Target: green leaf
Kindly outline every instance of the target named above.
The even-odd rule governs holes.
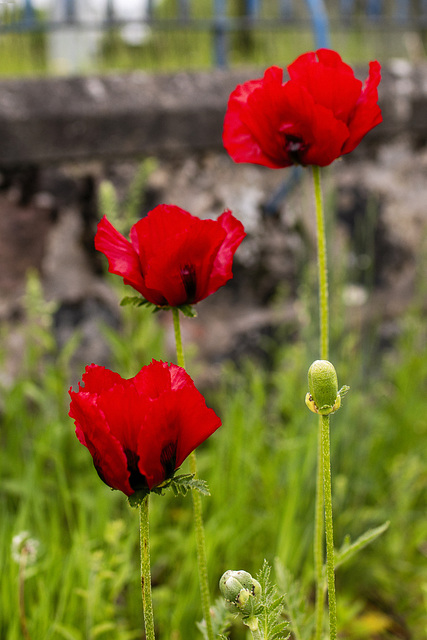
[[[374,541],[388,529],[390,522],[388,521],[383,524],[373,529],[368,530],[358,538],[355,542],[351,543],[350,538],[346,538],[341,548],[335,551],[335,569],[351,558],[362,549]]]
[[[201,494],[209,496],[210,494],[206,481],[199,479],[194,477],[194,474],[183,474],[185,475],[176,476],[167,481],[167,487],[170,486],[175,496],[181,495],[185,496],[189,490],[195,490],[200,492]]]
[[[259,620],[263,635],[264,640],[285,640],[290,637],[286,634],[288,627],[288,623],[284,618],[284,596],[278,594],[276,586],[272,584],[270,579],[271,567],[265,559],[261,570],[257,575],[257,579],[261,585],[262,591],[255,613]]]
[[[192,318],[197,317],[197,312],[193,306],[189,304],[186,304],[176,307],[182,312],[184,316]]]
[[[120,306],[126,306],[145,307],[152,310],[153,313],[156,313],[160,311],[164,311],[171,310],[173,307],[167,305],[161,306],[155,304],[147,300],[141,296],[126,296],[120,301]],[[175,307],[182,312],[184,316],[193,318],[197,316],[197,312],[192,305],[188,304],[185,304]]]
[[[154,304],[141,296],[126,296],[120,301],[120,306],[132,306],[139,307],[144,306],[148,308],[152,308],[153,311],[158,309],[157,305]]]

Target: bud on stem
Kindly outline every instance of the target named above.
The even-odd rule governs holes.
[[[308,381],[309,391],[306,395],[305,401],[308,408],[315,413],[323,415],[328,415],[338,410],[341,405],[341,398],[350,388],[344,385],[338,392],[338,384],[337,375],[334,367],[328,360],[316,360],[310,367],[308,373]]]
[[[256,618],[254,615],[254,607],[261,593],[261,584],[246,571],[233,571],[229,570],[224,573],[220,580],[219,585],[220,590],[226,601],[226,607],[231,611],[242,615],[243,619],[250,619],[252,625],[255,624]]]

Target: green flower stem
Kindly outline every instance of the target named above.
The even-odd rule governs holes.
[[[253,640],[265,640],[263,639],[263,635],[261,632],[259,628],[259,624],[258,619],[254,616],[252,616],[252,617],[245,620],[244,624],[249,627]]]
[[[205,621],[208,640],[214,640],[214,635],[210,610],[210,600],[205,537],[203,521],[201,495],[197,490],[192,489],[193,512],[196,540],[199,577],[203,616]],[[180,326],[179,310],[176,308],[172,308],[175,336],[178,366],[185,367],[185,361]],[[197,462],[195,450],[189,455],[190,471],[196,478],[197,474]]]
[[[315,198],[316,210],[317,236],[318,259],[319,289],[320,336],[320,358],[323,360],[329,360],[329,315],[328,290],[327,254],[322,196],[320,177],[320,167],[313,165],[313,174]]]
[[[333,528],[332,498],[331,483],[330,443],[329,414],[326,416],[321,416],[322,428],[323,471],[324,493],[325,517],[326,542],[327,556],[327,574],[330,630],[330,640],[336,640],[337,634],[336,602],[335,585],[334,551]]]
[[[151,587],[150,553],[149,538],[149,495],[148,493],[140,505],[139,509],[140,513],[140,539],[141,561],[141,581],[145,631],[147,640],[155,640],[154,622]]]
[[[179,310],[175,307],[172,308],[173,319],[175,338],[177,357],[177,363],[179,367],[185,368],[185,359],[184,355],[182,339],[181,335],[180,324]]]
[[[320,176],[320,167],[313,165],[312,169],[313,175],[316,215],[317,237],[318,269],[320,340],[320,358],[328,361],[329,353],[329,314],[328,291],[327,255],[323,203]],[[322,439],[322,416],[319,416],[316,491],[314,543],[314,556],[316,583],[315,624],[315,640],[320,640],[322,636],[324,599],[323,562],[324,507],[324,488],[323,471],[324,467]]]
[[[315,610],[315,640],[321,640],[322,635],[323,623],[324,592],[323,569],[323,545],[324,523],[323,476],[323,457],[322,434],[322,416],[319,416],[317,463],[315,517],[314,548],[315,575],[316,579]]]

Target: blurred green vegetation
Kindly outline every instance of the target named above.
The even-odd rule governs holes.
[[[12,537],[24,530],[41,543],[37,561],[29,569],[25,585],[26,617],[31,640],[104,638],[123,640],[142,638],[137,511],[130,508],[124,495],[109,490],[98,478],[87,450],[78,443],[68,411],[68,386],[81,378],[71,361],[79,340],[78,334],[59,352],[52,335],[52,307],[46,306],[37,277],[30,276],[25,303],[29,322],[22,328],[25,347],[20,373],[11,384],[2,384],[0,410],[0,563],[3,571],[0,599],[0,638],[21,639],[18,605],[18,566],[11,556]],[[349,535],[353,538],[389,519],[389,530],[337,571],[340,638],[382,640],[425,637],[427,578],[427,529],[426,518],[427,474],[425,465],[427,360],[425,355],[426,329],[420,310],[414,307],[402,323],[400,339],[391,351],[376,353],[367,368],[361,335],[351,332],[335,342],[333,358],[341,382],[352,386],[341,410],[332,420],[332,456],[336,547]],[[244,569],[256,575],[265,558],[273,565],[284,567],[296,578],[309,601],[312,595],[312,547],[317,419],[305,408],[306,371],[313,358],[310,331],[295,341],[266,344],[271,366],[263,368],[251,360],[223,365],[220,388],[207,390],[208,403],[222,416],[223,426],[198,452],[199,475],[208,481],[212,496],[203,500],[212,595],[217,595],[217,580],[226,569]],[[201,618],[190,497],[153,496],[151,503],[151,542],[155,617],[160,639],[184,640],[199,636],[194,623]],[[104,330],[112,351],[112,368],[129,378],[153,358],[164,358],[164,337],[155,314],[123,307],[121,331]],[[241,630],[235,629],[232,638],[243,638]]]
[[[198,70],[209,69],[214,66],[214,28],[207,21],[212,18],[212,1],[202,0],[191,3],[191,18],[202,21],[193,29],[183,21],[177,28],[166,21],[177,18],[177,3],[173,0],[166,0],[154,8],[154,18],[165,21],[164,25],[153,29],[141,44],[129,44],[122,38],[120,27],[114,27],[104,31],[97,54],[90,65],[81,71],[86,73],[141,70],[152,72],[171,72],[179,70]],[[273,22],[278,9],[272,4],[264,3],[261,18],[272,21],[270,25],[247,30],[232,30],[227,34],[229,66],[268,66],[273,64],[285,67],[300,54],[315,47],[314,37],[308,19],[297,24],[279,25]],[[425,57],[425,35],[423,31],[407,30],[397,27],[394,32],[380,27],[381,23],[371,23],[370,27],[342,27],[337,20],[331,20],[331,46],[338,51],[346,61],[352,64],[365,63],[373,59],[385,60],[398,57]],[[48,33],[38,32],[0,33],[0,76],[7,77],[47,74],[55,72],[48,60]],[[230,18],[238,15],[238,0],[228,5]],[[11,14],[9,10],[9,19],[3,16],[2,23],[11,22]]]

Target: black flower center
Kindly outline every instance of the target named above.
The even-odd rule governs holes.
[[[296,136],[289,134],[285,136],[285,150],[295,164],[304,164],[301,157],[303,153],[307,150],[308,146],[302,139]]]
[[[187,296],[187,302],[189,303],[193,302],[196,296],[197,287],[197,283],[195,267],[191,264],[187,264],[180,269],[182,279]]]

